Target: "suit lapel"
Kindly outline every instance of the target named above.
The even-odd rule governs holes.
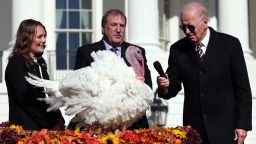
[[[124,41],[121,45],[121,58],[123,58],[125,62],[128,66],[131,66],[127,59],[126,58],[125,54],[127,49],[129,45],[125,42]]]
[[[124,58],[125,58],[125,52],[127,48],[127,46],[124,41],[121,45],[121,57]]]
[[[202,66],[205,66],[208,62],[209,64],[209,62],[215,54],[216,52],[216,46],[217,48],[216,43],[217,45],[216,41],[217,41],[216,33],[211,27],[210,30],[210,37],[209,42],[207,47],[206,52],[204,56],[204,59],[202,63]]]
[[[101,50],[106,50],[106,48],[104,44],[103,39],[99,42],[99,46],[97,46],[98,50],[96,51]]]

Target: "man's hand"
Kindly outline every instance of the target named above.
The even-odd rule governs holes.
[[[157,78],[157,82],[158,88],[161,92],[166,94],[168,92],[168,88],[170,83],[168,77],[167,73],[166,76],[167,77],[162,76],[158,76]]]
[[[235,132],[235,139],[233,140],[237,140],[237,144],[243,144],[245,139],[247,135],[247,131],[243,129],[236,129]]]

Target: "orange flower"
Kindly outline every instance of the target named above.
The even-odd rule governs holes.
[[[180,139],[176,139],[174,144],[181,144],[182,142]]]

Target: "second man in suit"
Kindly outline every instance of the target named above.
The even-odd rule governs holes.
[[[104,14],[101,22],[103,38],[99,41],[94,43],[79,47],[77,51],[75,69],[78,69],[89,66],[94,61],[90,54],[93,52],[96,52],[100,50],[109,50],[115,52],[117,56],[122,57],[128,66],[132,66],[136,74],[138,79],[143,80],[146,84],[152,88],[151,74],[147,65],[147,60],[145,54],[145,50],[141,47],[128,43],[124,41],[125,31],[127,21],[126,17],[123,12],[117,9],[111,9]],[[149,127],[146,115],[145,115],[130,127],[127,129],[132,129],[147,128]],[[77,124],[71,121],[69,128],[74,129]],[[113,65],[113,69],[115,68]]]
[[[157,79],[159,90],[159,96],[166,99],[176,96],[181,89],[181,83],[183,84],[185,97],[184,99],[183,122],[184,125],[190,125],[200,133],[203,140],[203,144],[233,144],[235,143],[242,144],[246,138],[247,132],[252,129],[252,98],[246,65],[241,45],[238,39],[230,35],[220,33],[208,26],[208,16],[206,8],[201,3],[193,2],[186,4],[181,13],[181,28],[186,36],[186,37],[171,45],[167,71],[168,79],[162,76]]]

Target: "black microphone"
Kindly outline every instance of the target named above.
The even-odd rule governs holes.
[[[161,76],[167,77],[166,76],[164,72],[160,63],[158,62],[160,61],[156,61],[153,63],[154,67],[159,74]]]

